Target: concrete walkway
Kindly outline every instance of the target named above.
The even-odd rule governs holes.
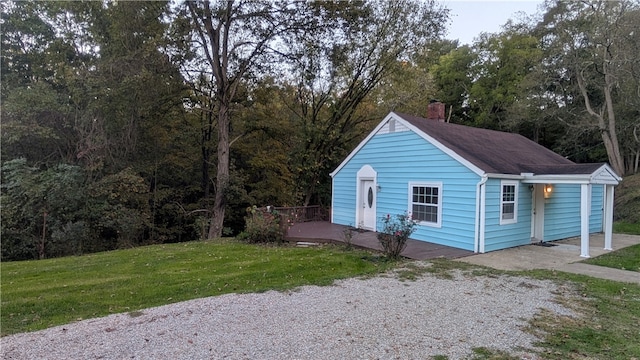
[[[490,267],[503,270],[520,270],[547,269],[585,275],[610,280],[640,284],[640,272],[628,271],[581,263],[585,258],[580,257],[580,238],[571,238],[551,243],[558,246],[547,247],[535,245],[529,245],[465,257],[457,260],[468,263]],[[640,243],[640,236],[620,234],[613,234],[613,250],[619,249]],[[604,249],[604,234],[592,234],[590,241],[590,257],[601,255],[609,252]]]

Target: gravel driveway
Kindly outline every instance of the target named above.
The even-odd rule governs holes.
[[[288,292],[269,292],[258,294],[232,294],[189,301],[144,310],[141,314],[119,314],[56,327],[36,332],[12,335],[1,339],[1,353],[3,359],[424,359],[436,355],[445,355],[452,359],[466,358],[476,346],[505,350],[527,359],[536,359],[532,343],[537,339],[521,330],[528,320],[543,308],[559,314],[572,315],[569,310],[554,302],[554,291],[564,291],[552,282],[505,276],[496,277],[472,276],[458,272],[453,280],[441,279],[427,274],[415,281],[402,281],[391,275],[365,279],[346,279],[327,287],[307,286]]]

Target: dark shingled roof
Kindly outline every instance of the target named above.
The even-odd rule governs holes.
[[[406,114],[396,113],[397,115],[487,173],[508,174],[520,175],[521,173],[550,174],[591,174],[603,164],[577,164],[550,150],[518,134],[509,133],[430,120]]]

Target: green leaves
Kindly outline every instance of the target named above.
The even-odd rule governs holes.
[[[406,245],[408,239],[415,230],[417,223],[406,213],[404,214],[397,214],[393,216],[389,214],[381,218],[382,228],[380,232],[377,236],[385,255],[389,258],[395,260],[399,258]]]
[[[63,254],[74,253],[74,249],[70,248],[68,243],[51,244],[51,232],[76,222],[85,207],[84,175],[80,167],[64,164],[60,164],[50,169],[43,171],[28,166],[25,159],[17,159],[3,163],[2,167],[3,183],[1,187],[3,208],[2,233],[3,240],[2,255],[2,260],[20,260],[32,258],[41,258]],[[84,239],[74,239],[80,241]]]

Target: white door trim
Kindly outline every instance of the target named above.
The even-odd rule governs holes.
[[[544,241],[544,223],[545,211],[544,184],[533,184],[532,199],[531,231],[531,238],[540,241]]]
[[[356,227],[374,231],[376,231],[377,221],[376,217],[377,211],[377,172],[369,165],[365,165],[357,172],[356,187],[356,207],[355,211]],[[365,209],[368,204],[368,197],[364,192],[368,190],[365,185],[371,184],[372,190],[372,201],[370,209]],[[369,218],[373,213],[373,219]],[[365,215],[368,216],[365,220]]]

